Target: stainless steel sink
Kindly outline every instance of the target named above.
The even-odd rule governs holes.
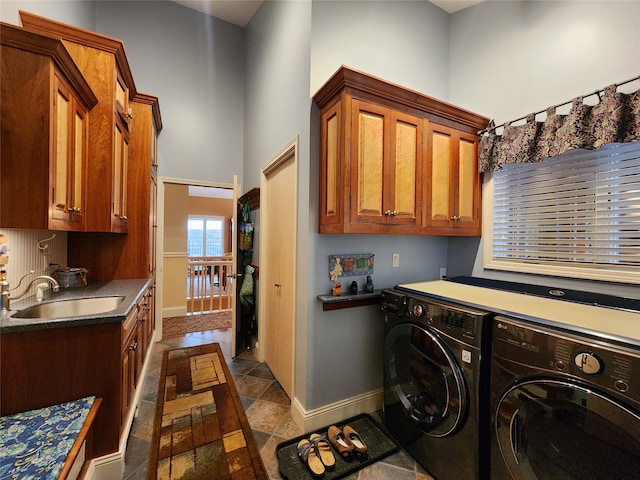
[[[107,297],[97,297],[62,300],[39,304],[20,311],[13,315],[13,318],[63,318],[103,313],[111,311],[117,308],[124,298],[123,296],[109,296]]]

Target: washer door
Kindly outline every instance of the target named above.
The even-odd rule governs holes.
[[[405,417],[427,435],[438,437],[449,435],[455,431],[463,422],[468,410],[468,395],[461,369],[443,341],[428,329],[409,323],[402,323],[393,328],[386,337],[384,350],[385,372],[385,407],[392,405],[399,407]]]
[[[640,478],[640,416],[613,399],[586,387],[557,380],[531,380],[512,387],[503,395],[497,406],[494,427],[502,457],[515,480],[551,479],[556,480],[603,480]]]

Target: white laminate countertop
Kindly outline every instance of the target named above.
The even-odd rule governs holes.
[[[630,344],[640,346],[640,312],[588,305],[481,287],[440,280],[401,284],[401,288],[424,294],[446,301],[455,302],[496,313],[513,316],[541,324],[558,327]]]

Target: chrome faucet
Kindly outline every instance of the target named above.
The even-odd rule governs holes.
[[[1,311],[4,312],[10,310],[10,300],[17,300],[25,296],[35,282],[39,280],[44,280],[50,282],[53,292],[58,292],[60,287],[57,281],[49,275],[41,275],[33,279],[22,293],[12,297],[10,295],[13,290],[19,288],[24,278],[33,273],[32,271],[21,278],[17,286],[10,290],[9,282],[8,282],[4,276],[0,282],[0,299]]]

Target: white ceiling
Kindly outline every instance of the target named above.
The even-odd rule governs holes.
[[[179,4],[239,26],[245,28],[253,16],[263,2],[263,0],[171,0]]]
[[[263,2],[263,0],[171,0],[176,3],[236,25],[245,28],[253,16]],[[481,2],[485,0],[428,0],[432,3],[449,13],[453,13],[460,10]]]
[[[468,7],[481,2],[485,0],[430,0],[430,2],[451,14]]]

